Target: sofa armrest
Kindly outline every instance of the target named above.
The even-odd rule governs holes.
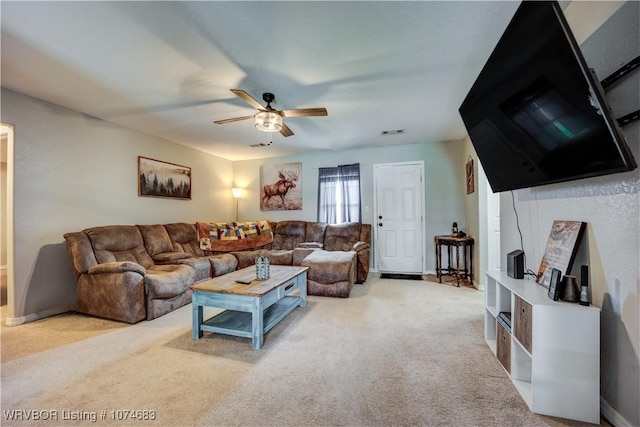
[[[353,250],[357,252],[357,253],[370,248],[370,246],[368,243],[361,241],[359,241],[355,243],[352,249]]]
[[[314,249],[323,249],[323,243],[319,242],[303,242],[299,244],[298,244],[297,248]]]
[[[156,262],[160,264],[165,264],[170,263],[174,261],[190,258],[193,256],[189,253],[183,252],[163,252],[165,253],[160,253],[153,256],[152,259]]]
[[[146,273],[146,269],[139,264],[132,262],[126,261],[121,262],[111,262],[99,264],[88,269],[88,273],[92,275],[95,274],[117,273],[132,272],[136,272],[144,276]]]

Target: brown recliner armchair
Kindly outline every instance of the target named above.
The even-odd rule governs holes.
[[[144,319],[151,320],[191,302],[190,285],[194,282],[195,271],[189,265],[157,265],[146,251],[141,232],[137,227],[128,225],[112,225],[91,228],[78,232],[68,233],[64,235],[77,284],[77,308],[79,312],[131,323],[135,323]]]

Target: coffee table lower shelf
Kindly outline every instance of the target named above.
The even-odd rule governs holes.
[[[252,329],[252,312],[230,310],[226,310],[204,321],[199,330],[248,338],[253,338]],[[286,296],[264,310],[263,319],[264,326],[263,333],[267,332],[271,329],[287,315],[300,305],[300,297]]]

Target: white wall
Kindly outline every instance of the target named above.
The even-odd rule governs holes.
[[[589,264],[594,306],[601,307],[601,395],[604,401],[603,412],[617,425],[640,425],[640,296],[640,168],[632,172],[514,191],[515,202],[523,234],[525,252],[527,256],[527,267],[537,272],[553,220],[577,220],[587,222],[588,227],[574,267],[579,269],[582,264]],[[581,45],[586,61],[602,79],[639,54],[639,8],[637,2],[628,2]],[[637,69],[606,94],[616,118],[640,108],[640,74]],[[520,248],[511,194],[506,192],[501,194],[502,260],[510,250]],[[623,129],[636,160],[640,162],[640,123],[636,122]]]
[[[213,216],[232,218],[231,191],[232,162],[138,132],[133,131],[48,103],[2,88],[2,122],[14,125],[14,243],[8,245],[14,256],[14,299],[9,302],[7,323],[17,323],[75,307],[75,285],[63,237],[64,233],[94,226],[112,224],[146,224],[184,221],[190,222]],[[139,197],[137,191],[137,159],[139,155],[192,167],[192,201]]]
[[[0,268],[6,268],[7,260],[7,239],[6,216],[6,201],[7,164],[6,159],[7,135],[3,133],[0,136],[0,190],[2,193],[0,199]]]
[[[436,142],[339,151],[322,151],[286,157],[234,162],[234,176],[235,186],[246,188],[246,197],[240,201],[239,220],[267,219],[272,220],[294,219],[310,221],[317,221],[317,202],[318,168],[335,166],[345,164],[360,163],[363,223],[374,224],[373,165],[377,164],[417,160],[425,160],[425,189],[427,270],[435,272],[435,253],[433,242],[433,235],[450,233],[452,222],[456,221],[462,230],[466,229],[464,209],[465,178],[464,174],[463,141],[440,143]],[[260,166],[292,162],[302,162],[303,209],[299,211],[260,211],[259,201],[260,175]]]

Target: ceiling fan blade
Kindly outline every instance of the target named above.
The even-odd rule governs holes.
[[[280,132],[284,137],[288,137],[294,135],[294,134],[291,130],[286,124],[282,123],[282,127],[280,131]]]
[[[259,110],[264,110],[264,108],[261,104],[245,91],[238,89],[230,89],[232,92],[245,101],[254,108],[255,108]]]
[[[219,124],[224,124],[239,121],[250,119],[254,117],[254,115],[250,115],[248,116],[236,117],[234,118],[226,119],[215,121],[214,122],[214,123]]]
[[[326,108],[302,108],[304,109],[282,110],[280,112],[283,117],[290,117],[311,116],[327,116],[328,114]]]

